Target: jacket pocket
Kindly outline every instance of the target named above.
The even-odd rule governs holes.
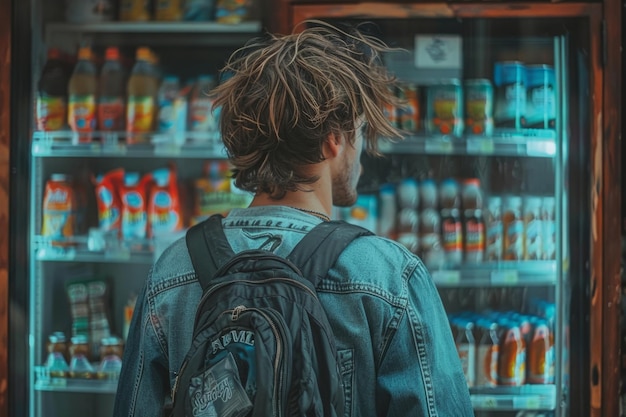
[[[353,415],[352,404],[356,394],[352,391],[355,386],[354,381],[354,355],[352,349],[346,349],[344,350],[339,350],[338,353],[339,368],[342,376],[342,381],[344,393],[344,417],[350,417]]]

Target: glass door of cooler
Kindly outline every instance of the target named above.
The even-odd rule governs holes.
[[[122,351],[135,300],[146,279],[151,265],[170,242],[183,236],[187,227],[216,212],[226,213],[231,207],[248,205],[250,196],[231,188],[225,154],[216,126],[218,118],[203,95],[208,87],[203,81],[217,82],[219,70],[232,52],[261,31],[260,19],[228,24],[213,22],[131,22],[109,21],[87,24],[68,23],[45,14],[47,8],[43,8],[41,39],[34,35],[32,82],[36,112],[30,137],[29,288],[29,415],[33,417],[78,416],[111,416]],[[89,129],[72,123],[72,113],[57,126],[49,122],[57,115],[43,112],[41,107],[51,104],[40,90],[69,92],[68,78],[74,72],[77,52],[87,48],[100,76],[102,60],[113,55],[119,58],[129,73],[142,54],[150,54],[153,72],[146,76],[158,80],[157,89],[143,94],[152,95],[151,122],[144,131],[138,134],[138,119],[125,115],[120,126],[105,129],[99,112],[96,127]],[[59,76],[59,69],[44,87],[40,81],[47,61],[64,56],[67,74]],[[164,80],[179,82],[173,97],[164,97]],[[132,82],[127,77],[123,94],[125,108],[138,104],[128,99]]]
[[[400,243],[422,258],[438,287],[447,312],[477,416],[509,416],[521,417],[577,415],[585,383],[579,379],[578,366],[570,353],[584,347],[578,312],[570,306],[583,277],[583,257],[570,258],[571,248],[587,248],[585,180],[579,164],[584,158],[589,129],[587,94],[589,86],[585,40],[566,28],[584,28],[584,20],[559,21],[519,19],[387,19],[372,17],[367,19],[326,18],[333,22],[365,23],[362,28],[400,50],[386,54],[383,61],[401,82],[396,94],[407,101],[404,107],[386,109],[389,119],[406,132],[404,139],[396,142],[381,139],[382,158],[363,157],[364,172],[359,185],[359,199],[354,207],[336,210],[337,217],[365,226]]]

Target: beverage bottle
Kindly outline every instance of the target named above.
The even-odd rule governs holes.
[[[549,260],[554,260],[556,257],[556,234],[555,211],[555,197],[544,197],[542,200],[541,216],[543,241],[542,250],[542,259]]]
[[[381,210],[378,228],[379,235],[387,238],[394,239],[396,236],[396,217],[397,213],[396,194],[396,190],[394,184],[383,184],[380,189],[379,194]]]
[[[479,329],[479,336],[476,351],[476,386],[483,387],[493,387],[497,385],[498,381],[498,365],[499,347],[498,326],[496,322],[485,318],[478,321],[477,325]]]
[[[48,356],[45,365],[51,377],[66,377],[69,371],[69,367],[67,359],[67,347],[65,334],[62,332],[54,332],[49,336],[49,340],[47,346]]]
[[[486,241],[485,258],[490,261],[498,261],[502,259],[503,253],[503,228],[501,214],[502,199],[498,196],[491,196],[487,198],[486,212],[485,215]]]
[[[541,197],[536,197],[528,196],[523,199],[524,242],[524,260],[539,260],[542,256],[542,237],[541,206]]]
[[[69,102],[68,121],[72,130],[80,133],[78,138],[79,142],[87,142],[91,140],[91,134],[96,128],[96,109],[98,85],[97,69],[92,59],[92,52],[90,47],[80,47],[78,55],[78,61],[69,80]]]
[[[498,377],[500,385],[513,386],[518,386],[523,385],[525,381],[526,365],[526,344],[522,334],[521,329],[517,323],[513,321],[504,322],[503,334],[500,345],[498,367]]]
[[[90,379],[95,376],[95,370],[89,360],[90,350],[87,336],[81,334],[71,337],[71,344],[69,348],[71,358],[69,368],[69,376],[73,378],[79,378]]]
[[[463,180],[462,193],[463,216],[464,256],[465,262],[474,263],[482,262],[485,248],[484,224],[482,212],[483,208],[483,198],[480,186],[480,180],[476,178],[472,178]]]
[[[156,108],[156,102],[158,90],[158,81],[153,64],[153,55],[149,48],[142,47],[137,49],[136,56],[136,62],[132,69],[127,88],[128,99],[127,108],[126,128],[129,135],[128,142],[133,143],[142,142],[141,134],[152,132],[154,127]]]
[[[458,267],[462,261],[463,253],[463,245],[462,226],[460,214],[460,199],[459,186],[456,180],[452,179],[445,179],[440,185],[439,191],[442,235],[442,243],[445,254],[446,263],[451,267]]]
[[[413,253],[417,253],[419,249],[418,230],[418,217],[419,189],[417,181],[413,178],[409,177],[402,180],[397,187],[397,193],[398,211],[396,224],[397,230],[397,241]]]
[[[67,117],[67,91],[69,78],[66,66],[62,58],[60,50],[56,48],[52,48],[48,50],[47,59],[40,78],[38,82],[38,87],[36,103],[36,122],[38,130],[47,131],[54,131],[63,129],[66,125]]]
[[[191,94],[189,108],[189,125],[190,131],[197,132],[205,132],[216,131],[218,128],[218,119],[213,110],[213,100],[209,95],[210,90],[215,86],[215,80],[213,76],[209,75],[202,75],[198,77]]]
[[[108,47],[105,53],[105,61],[100,74],[99,83],[98,124],[99,131],[124,131],[126,91],[126,74],[120,59],[119,49],[116,47]]]
[[[121,21],[146,21],[150,20],[151,16],[150,9],[150,2],[147,0],[120,0],[119,5],[119,16]]]
[[[474,322],[464,319],[459,318],[455,320],[458,331],[455,341],[457,350],[468,387],[473,387],[475,383],[475,363],[476,357],[475,348],[476,350],[475,339],[473,334]]]
[[[176,143],[180,143],[184,142],[184,134],[186,130],[187,118],[187,103],[185,93],[181,90],[179,78],[175,76],[165,76],[160,86],[158,96],[158,132],[170,134]]]
[[[528,382],[531,384],[548,384],[554,382],[554,349],[553,336],[546,320],[539,319],[534,322],[528,348]]]
[[[522,213],[522,198],[518,196],[508,196],[503,199],[502,213],[503,235],[503,251],[505,260],[522,260],[524,249],[524,225]]]

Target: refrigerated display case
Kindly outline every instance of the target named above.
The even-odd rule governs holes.
[[[204,93],[218,80],[218,72],[232,52],[262,31],[262,20],[258,11],[239,22],[201,21],[120,21],[112,16],[93,17],[100,11],[77,8],[85,2],[37,1],[14,3],[15,10],[28,20],[14,23],[14,30],[30,40],[13,69],[22,72],[23,93],[12,109],[16,126],[12,140],[21,175],[11,197],[20,201],[12,213],[14,223],[12,246],[24,264],[12,271],[13,295],[19,302],[24,321],[12,328],[14,366],[12,416],[111,416],[119,371],[119,359],[135,300],[155,259],[175,239],[184,236],[185,228],[213,212],[226,212],[233,206],[246,205],[251,196],[232,189],[226,176],[228,167],[216,124],[218,117]],[[105,64],[110,60],[119,64],[115,73],[104,80]],[[163,79],[177,83],[173,90],[165,90]],[[110,88],[115,82],[124,89]]]
[[[289,32],[308,18],[360,26],[399,50],[382,58],[401,83],[397,93],[409,104],[386,112],[406,132],[404,139],[395,143],[381,139],[382,158],[364,158],[357,205],[347,210],[338,210],[336,216],[362,225],[398,241],[422,257],[440,291],[456,339],[476,416],[559,416],[618,415],[617,363],[617,317],[615,288],[619,288],[619,241],[615,230],[619,217],[619,196],[606,194],[620,179],[614,170],[615,156],[600,157],[613,148],[604,148],[610,135],[600,115],[615,98],[614,93],[602,94],[603,81],[614,80],[613,72],[603,78],[607,59],[607,29],[601,4],[579,3],[548,4],[369,2],[323,3],[319,2],[277,1],[283,8],[278,31]],[[602,184],[602,169],[612,172]]]

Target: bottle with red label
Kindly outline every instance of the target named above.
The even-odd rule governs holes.
[[[483,209],[483,198],[479,179],[475,178],[471,178],[463,180],[462,191],[463,219],[464,253],[464,260],[468,263],[477,263],[483,261],[485,246],[484,223],[482,211]]]
[[[56,173],[51,175],[50,179],[46,183],[43,201],[43,215],[42,236],[50,238],[53,244],[64,245],[68,243],[65,241],[75,235],[76,221],[75,217],[76,203],[75,193],[72,184],[72,178],[64,174],[58,174]]]
[[[120,59],[119,49],[116,47],[108,47],[105,53],[105,61],[100,74],[99,81],[98,124],[99,131],[123,131],[125,126],[126,75]]]
[[[520,327],[516,322],[509,320],[501,322],[503,329],[503,334],[500,345],[498,367],[498,375],[499,385],[512,386],[520,386],[525,383],[526,373],[526,344]]]
[[[450,267],[458,267],[462,261],[463,255],[463,245],[462,226],[460,212],[460,199],[459,186],[457,181],[453,179],[446,179],[441,182],[439,189],[440,209],[441,214],[442,244],[445,254],[446,264]]]
[[[43,131],[57,131],[66,128],[68,99],[67,92],[69,77],[66,65],[64,61],[60,50],[56,48],[48,49],[47,60],[38,83],[38,87],[36,105],[36,119],[37,129]]]
[[[97,94],[98,89],[97,70],[92,58],[92,52],[90,47],[82,47],[79,49],[78,60],[69,82],[69,99],[68,122],[72,130],[79,133],[78,138],[78,142],[88,142],[92,140],[92,133],[96,128],[96,116]]]
[[[498,327],[497,323],[485,318],[479,320],[477,323],[479,338],[477,341],[476,356],[476,380],[475,385],[478,387],[493,387],[497,386],[498,380],[499,339],[498,336]]]

